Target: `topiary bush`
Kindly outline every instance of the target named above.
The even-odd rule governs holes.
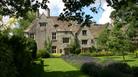
[[[84,73],[90,75],[88,76],[100,77],[100,73],[102,69],[102,66],[100,64],[92,62],[88,63],[84,63],[81,68],[81,71],[84,72]]]

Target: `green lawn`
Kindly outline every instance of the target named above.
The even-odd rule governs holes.
[[[105,63],[103,62],[112,61],[123,61],[123,60],[122,56],[104,56],[100,57],[95,57],[101,59],[98,61]],[[131,66],[138,66],[138,58],[135,58],[135,55],[126,55],[125,58],[126,62]]]
[[[38,65],[40,66],[37,66],[37,68],[35,68],[35,73],[34,71],[35,75],[34,77],[88,77],[81,72],[80,71],[80,70],[75,67],[74,67],[71,65],[67,63],[63,60],[60,58],[50,58],[46,59],[42,59],[43,61],[44,62],[36,61],[37,65]],[[38,64],[42,64],[40,65]]]

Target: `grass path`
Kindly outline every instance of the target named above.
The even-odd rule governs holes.
[[[43,59],[44,63],[43,61],[43,68],[42,66],[43,70],[43,75],[39,76],[40,77],[88,77],[85,75],[81,72],[80,71],[80,70],[75,67],[74,67],[63,60],[64,59],[58,58],[49,58],[47,59]],[[41,70],[36,70],[39,71]]]

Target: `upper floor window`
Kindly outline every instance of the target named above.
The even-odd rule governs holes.
[[[83,30],[82,33],[82,35],[87,35],[87,30]]]
[[[40,22],[40,24],[39,22],[40,26],[46,26],[46,22]]]
[[[82,44],[87,44],[87,40],[82,40]]]
[[[91,43],[94,43],[94,40],[91,40]]]
[[[69,43],[69,38],[63,38],[63,43]]]
[[[52,40],[56,40],[56,32],[52,32]]]

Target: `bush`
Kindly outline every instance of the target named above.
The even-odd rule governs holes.
[[[88,76],[100,77],[100,73],[102,68],[100,64],[92,62],[90,63],[84,63],[81,68],[81,71],[84,72],[84,73],[90,75]]]
[[[106,66],[101,66],[100,64],[96,63],[86,63],[82,65],[81,70],[83,72],[91,77],[133,77],[133,75],[136,77],[138,76],[138,67],[134,67],[132,71],[131,67],[126,63],[121,63],[113,62],[115,63],[111,63],[104,65]]]
[[[136,57],[138,57],[138,50],[137,50],[133,53],[135,53]]]
[[[133,77],[138,77],[138,67],[132,67],[132,74],[135,76]]]
[[[92,56],[97,56],[95,57],[100,56],[112,56],[114,54],[112,52],[108,51],[99,51],[101,52],[96,52],[92,53]]]
[[[129,65],[126,63],[109,63],[109,64],[105,66],[101,73],[101,76],[104,77],[132,77],[131,73],[131,69]]]
[[[32,59],[30,51],[28,48],[28,45],[27,38],[26,38],[22,36],[15,36],[15,35],[11,37],[9,41],[9,44],[8,44],[11,48],[12,53],[13,51],[13,62],[16,67],[16,69],[18,73],[17,77],[28,77],[29,73],[30,75],[31,66],[32,64],[31,63]]]
[[[61,57],[63,55],[59,53],[60,54],[56,53],[50,54],[51,57],[56,58]]]
[[[36,59],[36,56],[37,52],[36,54],[37,50],[37,45],[34,39],[28,38],[27,41],[27,47],[29,51],[30,51],[32,55],[32,59]]]
[[[41,58],[39,57],[46,58],[50,58],[50,54],[44,49],[40,49],[42,50],[38,50],[37,53],[37,58]]]

